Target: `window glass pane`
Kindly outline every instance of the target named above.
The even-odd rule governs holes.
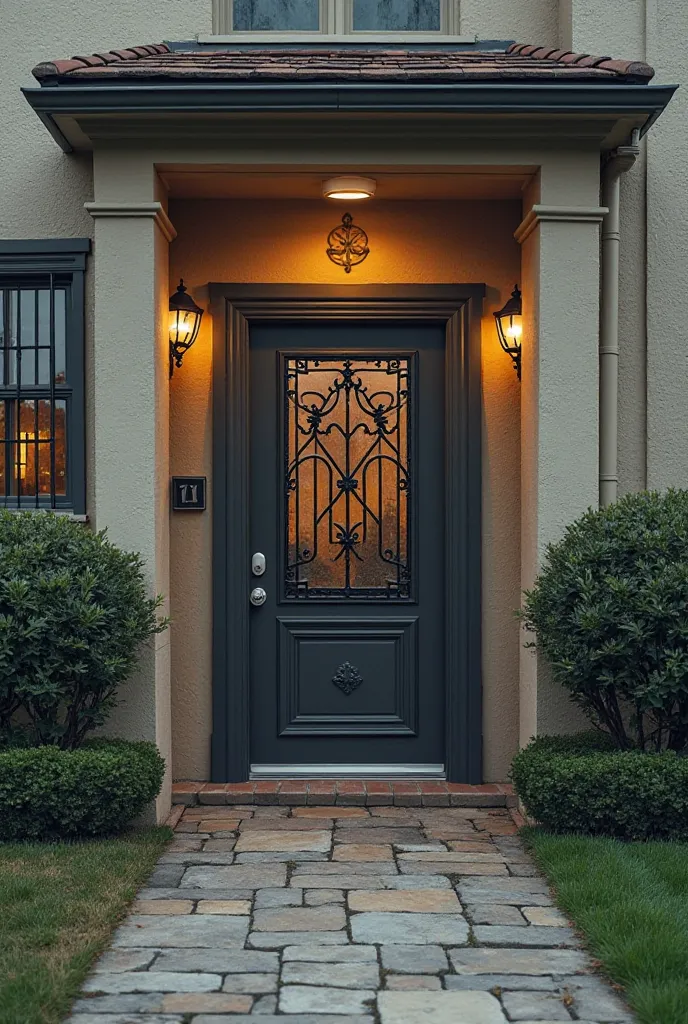
[[[66,289],[56,289],[54,300],[55,330],[55,384],[66,383]]]
[[[441,26],[440,13],[441,0],[354,0],[353,27],[355,31],[439,31]]]
[[[233,29],[239,31],[317,31],[319,27],[319,0],[233,0]]]
[[[51,291],[48,275],[37,276],[34,286],[4,287],[0,283],[0,504],[11,507],[48,505],[68,497],[67,422],[69,394],[66,377],[67,349],[68,286],[62,283]]]
[[[20,293],[19,314],[19,329],[21,350],[21,384],[36,385],[36,326],[37,314],[36,305],[37,299],[35,289],[22,289]]]
[[[8,299],[8,313],[9,319],[7,343],[8,343],[8,379],[7,383],[16,384],[16,351],[18,331],[18,314],[19,304],[18,291],[14,290],[9,290]]]
[[[1,401],[0,406],[0,496],[7,496],[7,486],[6,467],[8,454],[7,431],[6,423],[8,403]]]
[[[9,461],[12,485],[11,494],[25,497],[50,496],[54,454],[55,496],[66,496],[67,473],[66,460],[67,441],[66,400],[57,400],[54,404],[54,434],[50,399],[45,399],[22,400],[19,406],[19,422],[17,426],[17,402],[0,402],[0,435],[3,451],[0,493],[7,495],[5,465]]]
[[[23,289],[20,293],[21,345],[25,347],[35,345],[35,340],[36,313],[35,308],[35,290]]]
[[[38,332],[40,349],[39,354],[39,376],[38,383],[44,385],[49,383],[50,365],[50,290],[41,288],[38,293]],[[66,341],[66,292],[64,288],[56,288],[54,295],[54,310],[55,326],[54,330],[55,350],[55,384],[62,384],[66,383],[66,367],[65,363]]]

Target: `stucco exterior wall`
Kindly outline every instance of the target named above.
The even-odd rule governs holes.
[[[519,501],[546,498],[552,509],[553,530],[595,496],[585,488],[578,501],[557,502],[556,489],[535,497],[541,467],[524,463],[524,483],[519,491],[519,387],[509,362],[496,347],[491,316],[519,278],[519,251],[510,234],[520,219],[520,203],[375,203],[361,212],[375,246],[373,256],[355,273],[358,283],[433,283],[449,280],[485,280],[489,285],[483,348],[485,476],[484,614],[486,778],[503,778],[517,741],[519,646],[512,611],[519,599]],[[683,307],[688,270],[688,91],[684,85],[651,133],[638,162],[622,183],[619,471],[621,493],[646,486],[688,485],[688,360]],[[211,0],[127,0],[109,5],[100,0],[57,0],[39,11],[24,3],[5,5],[0,45],[4,107],[0,149],[0,238],[94,237],[94,225],[83,204],[93,198],[93,160],[89,154],[63,155],[23,98],[19,86],[33,84],[30,69],[39,61],[162,39],[189,40],[211,29]],[[323,258],[322,241],[336,219],[335,206],[317,202],[284,204],[175,201],[170,210],[180,236],[172,247],[172,278],[183,274],[201,302],[208,280],[324,283],[341,280],[341,273]],[[659,82],[688,82],[686,0],[460,0],[460,32],[481,39],[515,39],[646,60],[657,68]],[[174,775],[195,778],[207,776],[210,723],[210,514],[172,517],[170,598],[175,622],[170,635],[173,684]],[[116,480],[97,497],[97,395],[113,398],[94,336],[94,271],[100,257],[102,289],[111,288],[121,269],[112,251],[104,259],[97,240],[87,276],[87,376],[88,506],[97,525],[110,525],[150,559],[151,586],[165,577],[167,534],[132,532],[118,510]],[[210,472],[210,325],[206,317],[202,335],[172,384],[170,440],[171,473]],[[167,736],[166,696],[156,692],[155,673],[165,675],[166,637],[147,661],[151,687],[143,705],[123,706],[113,725],[134,735]],[[540,202],[591,203],[591,155],[567,154],[552,169]],[[525,740],[533,728],[570,728],[575,723],[559,691],[548,690],[545,675],[533,674],[533,713],[521,730]],[[134,192],[145,177],[137,176],[143,153],[107,154],[118,197],[129,167]],[[157,521],[165,521],[166,473],[146,452],[136,471],[157,467],[158,478],[150,499],[158,506]],[[164,462],[166,387],[159,380],[153,432]],[[139,250],[139,264],[164,305],[165,283]],[[450,139],[442,152],[422,154],[438,164],[457,162],[460,140]],[[551,289],[533,252],[524,265],[524,276]],[[359,159],[384,162],[384,141],[373,140]],[[165,199],[147,179],[143,193],[131,200]],[[564,443],[557,464],[564,478],[572,454]],[[523,535],[536,553],[542,540],[536,516],[536,536]],[[160,240],[146,229],[146,246],[160,249]],[[477,161],[476,153],[465,146],[466,163]],[[559,263],[550,286],[554,289],[563,271]],[[111,371],[122,385],[121,365]],[[557,310],[549,310],[550,323],[557,323]],[[575,289],[566,300],[576,306]],[[575,161],[586,159],[585,174]]]
[[[558,40],[558,20],[559,16],[557,0],[466,0],[460,0],[460,30],[462,35],[488,40],[507,40],[512,39],[523,42],[530,42],[542,45],[556,45]]]
[[[688,486],[688,416],[685,411],[688,392],[688,346],[686,342],[685,296],[688,279],[688,77],[688,5],[682,0],[647,0],[647,55],[661,79],[686,83],[678,92],[648,140],[647,197],[647,229],[648,389],[648,482],[650,487]]]
[[[0,238],[21,238],[93,235],[93,225],[82,205],[92,194],[90,156],[62,154],[19,91],[22,86],[35,85],[30,69],[41,61],[167,39],[187,40],[211,28],[211,0],[149,0],[120,0],[116,3],[88,0],[76,4],[71,0],[55,0],[39,9],[27,3],[3,4],[3,25],[0,42],[4,110],[0,151],[0,180],[4,184],[0,201]]]
[[[621,225],[619,343],[619,494],[647,487],[646,444],[646,362],[647,340],[646,301],[646,235],[647,145],[651,146],[659,125],[652,129],[649,144],[643,143],[640,156],[632,170],[623,176],[621,183]],[[576,51],[600,54],[623,54],[639,60],[650,60],[646,46],[646,17],[653,0],[560,0],[560,44]]]
[[[483,329],[484,561],[484,766],[487,779],[504,779],[518,740],[518,627],[513,613],[519,602],[519,386],[511,364],[498,347],[491,312],[502,305],[519,276],[520,254],[512,234],[521,217],[519,201],[503,202],[375,202],[355,208],[356,217],[369,234],[372,255],[351,273],[352,283],[432,284],[458,282],[486,282],[488,286]],[[325,257],[325,236],[341,217],[343,205],[321,201],[263,202],[171,201],[170,214],[179,235],[171,247],[171,279],[183,275],[198,301],[207,304],[207,281],[266,283],[345,283],[343,272]],[[171,524],[172,679],[174,775],[180,778],[206,778],[209,764],[211,674],[210,669],[210,515],[175,514]],[[171,473],[210,473],[210,325],[206,319],[200,338],[171,383]]]
[[[522,278],[524,319],[523,376],[521,390],[521,589],[530,589],[536,578],[547,544],[558,541],[566,525],[596,503],[598,487],[598,382],[597,359],[599,316],[598,289],[600,211],[595,214],[598,192],[597,163],[578,154],[568,181],[560,169],[544,166],[524,190],[524,221],[516,233],[522,244]],[[534,638],[523,630],[520,651],[520,744],[539,734],[575,732],[585,727],[585,721],[554,681],[545,659],[525,645]]]

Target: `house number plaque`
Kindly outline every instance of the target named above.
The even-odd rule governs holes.
[[[206,507],[206,477],[172,477],[172,508],[176,511],[204,511]]]

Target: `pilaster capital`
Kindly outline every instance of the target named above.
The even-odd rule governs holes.
[[[95,202],[86,202],[83,206],[94,219],[103,218],[151,218],[169,243],[175,238],[177,233],[167,213],[160,202],[137,203],[125,202]]]
[[[523,243],[541,222],[580,223],[588,223],[599,224],[608,212],[608,207],[592,207],[556,206],[535,204],[530,209],[514,233],[514,237],[519,244]]]

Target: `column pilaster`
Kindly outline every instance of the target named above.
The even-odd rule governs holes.
[[[84,205],[95,221],[94,266],[95,291],[94,306],[94,514],[96,529],[107,528],[110,540],[122,548],[139,552],[143,558],[150,595],[164,594],[166,609],[169,591],[169,404],[167,309],[168,305],[168,245],[176,233],[162,205],[151,196],[150,201],[99,200],[96,187],[96,200]],[[171,713],[169,635],[166,631],[142,649],[137,670],[120,691],[120,703],[107,727],[110,734],[155,741],[168,766],[164,787],[157,801],[157,820],[164,820],[170,805],[171,763]]]
[[[522,590],[532,586],[549,543],[558,540],[566,526],[598,500],[598,345],[599,323],[599,226],[606,210],[598,206],[546,205],[530,200],[525,203],[524,219],[514,235],[522,247],[523,306],[524,314],[521,414],[521,507],[522,511],[521,572]],[[553,683],[546,663],[531,650],[522,647],[520,657],[520,740],[523,745],[535,734],[568,731],[581,725],[580,718],[559,687]]]

